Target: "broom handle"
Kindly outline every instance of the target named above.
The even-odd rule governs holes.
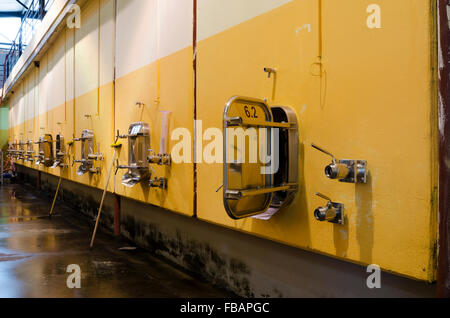
[[[59,179],[56,192],[54,197],[50,212],[49,213],[50,218],[53,214],[53,212],[55,204],[57,198],[61,183],[62,179],[62,176],[60,176]]]
[[[92,236],[90,244],[90,248],[94,247],[93,246],[100,218],[103,205],[107,190],[111,174],[114,162],[114,160],[116,153],[117,148],[114,148],[114,150],[111,162],[109,169],[108,176],[103,194],[97,216],[96,222]]]

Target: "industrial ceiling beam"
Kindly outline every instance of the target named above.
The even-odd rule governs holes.
[[[0,12],[0,18],[9,18],[14,17],[19,18],[23,18],[25,12],[17,11],[11,11],[9,12]],[[27,19],[41,19],[41,11],[31,11]],[[44,13],[44,17],[46,13],[46,11],[45,10]]]
[[[16,2],[17,2],[21,5],[27,10],[28,10],[28,7],[23,3],[19,0],[16,0]]]
[[[9,18],[11,17],[22,18],[23,14],[23,12],[21,11],[17,11],[3,12],[4,11],[0,12],[0,18]]]
[[[45,10],[45,0],[39,0],[39,10],[40,14],[39,15],[41,20],[43,19],[46,13]]]

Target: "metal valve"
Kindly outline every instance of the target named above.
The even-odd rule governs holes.
[[[325,167],[325,174],[328,178],[342,182],[351,183],[367,183],[367,161],[363,160],[336,159],[334,155],[320,147],[314,144],[310,145],[316,149],[332,157],[332,163]]]
[[[154,179],[150,179],[149,182],[149,186],[152,188],[159,188],[163,190],[167,189],[167,179],[165,178],[160,177],[160,178],[155,177]]]
[[[151,174],[149,179],[148,184],[150,188],[158,188],[163,190],[167,190],[167,185],[168,181],[167,178],[162,177],[158,177],[155,170],[150,166]],[[154,176],[153,178],[151,177]]]
[[[274,68],[266,67],[264,68],[264,72],[268,74],[268,78],[272,78],[271,77],[272,74],[276,74],[277,72],[278,71]]]
[[[151,149],[149,149],[150,154],[147,158],[147,159],[150,164],[165,165],[171,165],[171,158],[170,154],[155,154],[153,150]]]
[[[316,193],[316,195],[328,201],[327,206],[317,208],[314,212],[314,215],[317,220],[322,222],[326,221],[331,223],[343,225],[344,223],[344,205],[340,203],[332,202],[332,200],[326,196],[320,193]]]
[[[131,136],[130,134],[121,135],[120,132],[119,128],[118,130],[117,128],[117,134],[115,138],[115,143],[117,143],[119,139],[125,139]]]
[[[77,141],[81,141],[81,159],[76,161],[73,157],[72,166],[76,163],[81,163],[77,171],[77,175],[81,176],[86,173],[95,174],[100,174],[100,168],[94,167],[95,161],[103,161],[103,153],[95,152],[94,135],[93,131],[88,129],[83,130],[80,138],[75,138],[74,134],[72,144]],[[97,146],[97,152],[100,147],[99,143]]]
[[[25,161],[29,162],[33,162],[34,160],[34,155],[33,146],[34,144],[32,140],[28,140],[26,143],[27,147],[26,156],[24,157],[26,157]]]
[[[99,161],[103,161],[104,157],[103,159],[103,154],[101,153],[97,153],[93,154],[89,154],[88,157],[89,160]]]
[[[98,167],[94,167],[96,168],[91,168],[89,169],[89,173],[94,174],[95,174],[99,175],[101,172],[100,168]]]

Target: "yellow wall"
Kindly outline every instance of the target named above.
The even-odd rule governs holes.
[[[9,133],[8,129],[9,125],[8,121],[9,117],[9,110],[7,107],[4,107],[0,108],[0,148],[4,151],[6,151],[8,143],[9,137]]]
[[[185,127],[193,134],[193,78],[192,59],[193,6],[191,1],[136,1],[120,1],[118,7],[116,49],[118,78],[116,82],[116,105],[115,118],[116,128],[122,133],[127,133],[130,123],[142,121],[150,124],[151,147],[156,153],[159,151],[161,118],[160,111],[171,111],[170,128]],[[115,190],[118,194],[163,207],[184,214],[193,215],[193,165],[188,163],[163,167],[153,167],[158,177],[168,177],[168,189],[165,191],[149,188],[147,182],[143,182],[130,189],[122,185],[120,181],[126,169],[118,173]],[[123,149],[120,154],[120,162],[126,165],[128,153],[127,141],[124,141]],[[144,107],[135,106],[136,102],[144,103]],[[169,144],[169,150],[173,146],[173,142]]]
[[[418,279],[431,281],[435,278],[436,206],[436,96],[434,84],[434,4],[427,0],[338,0],[198,0],[197,67],[197,119],[203,120],[203,129],[222,126],[222,113],[227,100],[235,95],[267,99],[269,104],[290,106],[298,115],[300,140],[299,192],[293,204],[267,221],[253,219],[231,220],[223,208],[222,193],[215,190],[222,182],[222,164],[198,163],[197,189],[193,182],[194,168],[190,163],[157,168],[157,174],[169,178],[168,191],[149,189],[145,184],[129,189],[121,185],[122,170],[109,186],[109,191],[188,215],[196,214],[200,219],[291,245],[361,264],[377,264],[386,270]],[[112,0],[90,0],[82,9],[82,26],[80,30],[64,29],[40,60],[40,68],[32,70],[16,87],[10,101],[10,140],[38,139],[41,134],[62,132],[67,142],[86,128],[93,129],[105,158],[100,176],[77,177],[76,166],[65,170],[63,177],[101,189],[104,186],[112,152],[109,146],[118,128],[124,134],[130,123],[142,120],[150,124],[152,149],[159,150],[160,110],[172,111],[170,129],[187,128],[193,137],[194,104],[193,39],[193,2],[185,0],[161,1],[119,0],[116,9]],[[313,141],[341,158],[367,160],[370,173],[368,184],[347,184],[327,179],[322,171],[331,159],[310,147]],[[314,192],[321,192],[346,206],[346,225],[341,226],[314,220],[313,210],[325,203]],[[367,8],[375,2],[381,9],[381,28],[369,28]],[[127,144],[125,140],[119,157],[121,164],[127,164]],[[268,79],[263,67],[277,68],[277,76]],[[72,152],[77,159],[81,155],[77,142]],[[39,167],[44,171],[58,175],[61,171]],[[193,207],[195,189],[197,193],[197,210]],[[135,106],[135,102],[144,102],[144,107]]]

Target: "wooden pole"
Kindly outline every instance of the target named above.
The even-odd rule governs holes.
[[[105,187],[101,201],[96,220],[96,222],[92,236],[90,244],[90,248],[92,248],[94,243],[95,238],[98,227],[99,221],[100,218],[103,205],[107,190],[112,171],[114,162],[114,159],[116,154],[117,148],[114,148],[113,157],[112,155],[111,163],[109,168],[108,175]]]
[[[114,235],[116,236],[120,236],[121,232],[120,218],[121,206],[121,197],[115,193],[114,198]]]
[[[53,201],[50,212],[49,211],[49,216],[50,218],[53,214],[53,212],[55,204],[59,191],[62,179],[62,176],[60,176],[59,179],[55,195]]]

